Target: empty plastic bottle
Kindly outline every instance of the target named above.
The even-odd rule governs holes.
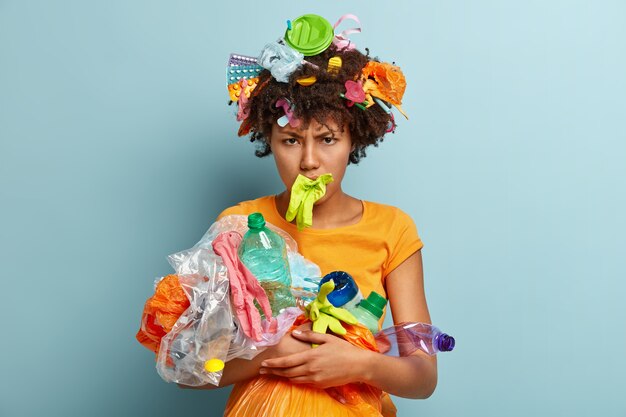
[[[295,299],[290,291],[291,279],[285,241],[282,237],[265,226],[265,219],[261,213],[253,213],[248,216],[248,231],[244,236],[238,250],[238,257],[257,279],[267,294],[271,307],[273,315],[278,315],[281,309],[295,305]]]
[[[330,280],[333,280],[335,287],[333,291],[327,295],[327,299],[334,306],[344,308],[349,310],[354,309],[363,298],[356,283],[349,273],[342,271],[333,271],[323,277],[320,282],[319,286]]]
[[[370,330],[374,335],[379,331],[378,323],[383,314],[383,310],[387,303],[387,300],[382,296],[374,291],[372,291],[367,298],[360,301],[356,308],[349,309],[347,310],[356,317],[358,321]]]
[[[384,329],[375,335],[377,346],[380,352],[390,356],[407,356],[419,349],[428,354],[433,355],[440,352],[452,351],[455,345],[455,339],[447,334],[442,332],[436,327],[429,324],[416,322],[411,322],[407,323],[403,323]]]

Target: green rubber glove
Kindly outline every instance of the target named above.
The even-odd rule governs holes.
[[[327,184],[333,181],[332,173],[320,175],[317,179],[313,180],[299,174],[294,183],[291,190],[291,194],[289,206],[285,216],[287,221],[291,222],[295,217],[297,226],[300,231],[312,225],[312,213],[314,203],[325,195]]]
[[[333,291],[335,286],[332,280],[323,284],[320,288],[317,298],[309,303],[305,308],[306,317],[313,321],[312,330],[318,333],[325,333],[329,328],[334,334],[345,335],[347,330],[340,324],[343,322],[350,324],[357,324],[358,320],[347,310],[333,306],[327,299],[328,294]],[[317,347],[317,344],[312,344],[313,347]]]

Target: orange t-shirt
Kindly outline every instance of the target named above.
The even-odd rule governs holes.
[[[371,291],[375,291],[386,298],[385,281],[388,274],[423,246],[413,221],[407,214],[395,207],[371,202],[363,201],[363,214],[361,220],[355,224],[333,229],[318,229],[308,228],[298,232],[296,225],[286,221],[277,210],[274,196],[265,196],[255,200],[245,201],[223,211],[218,218],[233,214],[246,215],[256,212],[262,213],[266,221],[285,231],[297,242],[299,252],[306,258],[319,266],[323,275],[336,270],[346,271],[354,278],[363,296],[367,297]],[[379,328],[385,316],[380,320]]]

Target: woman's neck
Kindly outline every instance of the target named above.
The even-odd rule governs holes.
[[[317,229],[331,229],[351,225],[359,222],[363,214],[363,207],[361,201],[344,193],[340,188],[331,196],[316,203],[313,207],[313,221],[312,228]],[[276,196],[276,206],[280,215],[284,218],[288,208],[290,199],[290,192],[287,190]]]

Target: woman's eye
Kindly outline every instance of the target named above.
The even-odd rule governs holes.
[[[322,139],[325,144],[334,144],[336,141],[336,139],[332,137],[326,137]]]
[[[293,145],[297,144],[297,139],[293,138],[287,138],[289,139],[285,139],[283,142],[288,145]]]

